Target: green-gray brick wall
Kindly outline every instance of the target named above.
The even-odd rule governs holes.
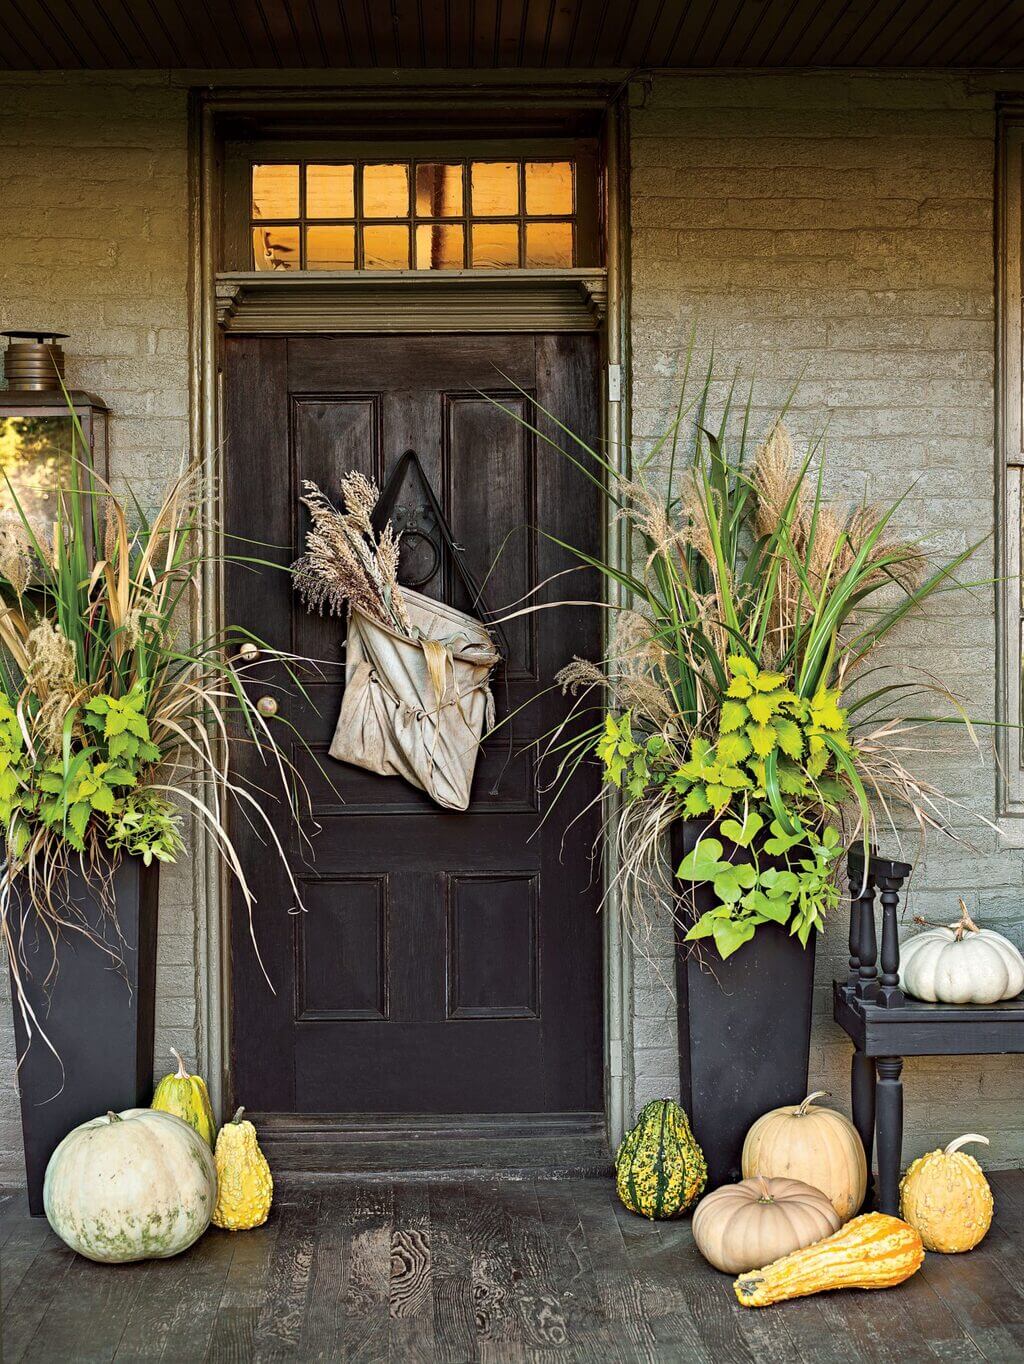
[[[693,323],[702,359],[714,341],[719,401],[732,372],[755,379],[755,402],[763,426],[799,381],[788,421],[800,443],[828,424],[827,488],[839,502],[904,500],[898,526],[939,555],[954,553],[994,531],[994,99],[961,79],[813,76],[656,77],[647,95],[636,89],[631,117],[632,325],[633,437],[638,453],[649,447],[675,407],[678,377]],[[940,922],[957,916],[958,894],[984,922],[1023,944],[1022,855],[970,814],[995,818],[995,764],[950,736],[933,737],[911,759],[923,775],[963,803],[953,820],[967,847],[933,836],[922,859],[914,832],[903,838],[902,853],[916,865],[903,931],[915,913]],[[1024,1060],[1012,1058],[921,1059],[906,1064],[906,1155],[910,1158],[968,1129],[989,1134],[991,1165],[1017,1164],[1024,1158]],[[947,681],[980,720],[994,716],[996,648],[993,589],[946,597],[901,632],[892,654]],[[634,969],[634,1062],[637,1106],[678,1086],[673,1046],[670,938],[663,925],[658,948]],[[810,1082],[848,1103],[849,1044],[831,1020],[831,979],[846,970],[845,912],[819,940]],[[991,537],[974,558],[969,577],[982,580],[994,573]],[[881,843],[895,856],[899,845],[890,834]]]
[[[154,505],[188,449],[188,169],[186,94],[163,77],[105,76],[84,78],[50,73],[0,77],[0,215],[4,245],[0,257],[0,329],[38,327],[68,332],[66,369],[69,384],[100,394],[112,408],[111,463],[114,478],[130,485],[142,504]],[[170,1046],[194,1059],[197,1047],[196,902],[199,869],[191,858],[161,872],[156,1061],[160,1074],[171,1068]],[[0,1181],[24,1178],[7,969],[4,964],[0,980]]]
[[[954,550],[993,531],[993,253],[994,101],[957,78],[747,77],[658,77],[647,94],[637,85],[632,113],[632,327],[634,436],[638,450],[653,440],[674,402],[677,370],[694,319],[703,345],[714,337],[721,371],[757,372],[759,407],[768,414],[802,373],[791,422],[800,437],[830,419],[830,491],[839,498],[907,496],[901,524],[939,550]],[[0,260],[0,327],[46,326],[69,332],[68,377],[111,403],[113,471],[152,504],[187,445],[189,239],[186,93],[165,76],[3,75],[0,79],[0,168],[5,245]],[[907,1070],[907,1155],[969,1128],[990,1134],[992,1164],[1020,1163],[1024,1062],[996,1059],[912,1063]],[[991,832],[964,822],[972,850],[935,842],[915,878],[912,910],[942,918],[959,892],[987,922],[1021,940],[1021,860]],[[163,876],[156,1069],[172,1044],[193,1056],[198,1046],[196,905],[199,869],[190,861]],[[992,593],[949,601],[901,638],[920,666],[939,668],[982,717],[993,713],[995,644]],[[633,1054],[636,1102],[678,1088],[665,931],[634,971]],[[845,961],[845,927],[837,920],[821,943],[811,1079],[845,1100],[849,1050],[828,1019],[829,980]],[[20,1178],[21,1159],[13,1042],[4,972],[0,1008],[0,1181]],[[925,770],[978,812],[995,813],[992,762],[932,753]],[[975,576],[991,573],[991,549],[985,548]]]

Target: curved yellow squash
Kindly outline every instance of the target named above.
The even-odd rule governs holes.
[[[835,1234],[735,1280],[734,1290],[741,1306],[761,1307],[815,1293],[842,1288],[883,1288],[897,1285],[912,1276],[924,1261],[924,1249],[919,1233],[900,1219],[881,1213],[868,1213],[850,1221]]]
[[[151,1109],[169,1113],[183,1120],[205,1140],[212,1150],[215,1142],[216,1126],[210,1098],[205,1082],[200,1075],[187,1073],[182,1056],[172,1047],[171,1052],[179,1064],[177,1071],[164,1077],[156,1087],[151,1104]]]
[[[239,1108],[231,1121],[223,1126],[217,1138],[215,1156],[218,1185],[217,1199],[212,1218],[214,1225],[227,1230],[244,1230],[254,1228],[266,1221],[272,1203],[273,1181],[269,1166],[259,1146],[253,1124],[243,1118],[244,1108]]]
[[[926,1250],[944,1253],[959,1253],[973,1249],[987,1234],[993,1218],[993,1195],[985,1175],[974,1157],[959,1149],[965,1142],[974,1141],[988,1144],[988,1139],[977,1134],[967,1134],[950,1143],[945,1149],[935,1150],[920,1157],[909,1166],[900,1184],[900,1215],[920,1233]]]

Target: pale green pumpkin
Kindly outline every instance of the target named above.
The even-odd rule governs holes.
[[[58,1146],[48,1164],[44,1184],[44,1208],[51,1227],[66,1244],[87,1258],[108,1264],[174,1256],[189,1247],[207,1230],[216,1200],[217,1182],[213,1156],[205,1141],[189,1125],[174,1115],[151,1109],[127,1109],[119,1114],[110,1112],[73,1129]]]

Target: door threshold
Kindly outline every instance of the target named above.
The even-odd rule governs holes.
[[[317,1114],[250,1113],[276,1181],[280,1187],[351,1182],[397,1181],[446,1182],[479,1179],[518,1180],[607,1177],[613,1168],[602,1112],[526,1114],[527,1115]]]

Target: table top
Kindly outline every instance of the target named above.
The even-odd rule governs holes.
[[[856,998],[846,981],[834,981],[834,1019],[853,1040],[858,1049],[875,1056],[1003,1054],[1024,1053],[1024,995],[989,1005],[949,1005],[907,999],[903,1005],[890,1008],[872,1001]]]

